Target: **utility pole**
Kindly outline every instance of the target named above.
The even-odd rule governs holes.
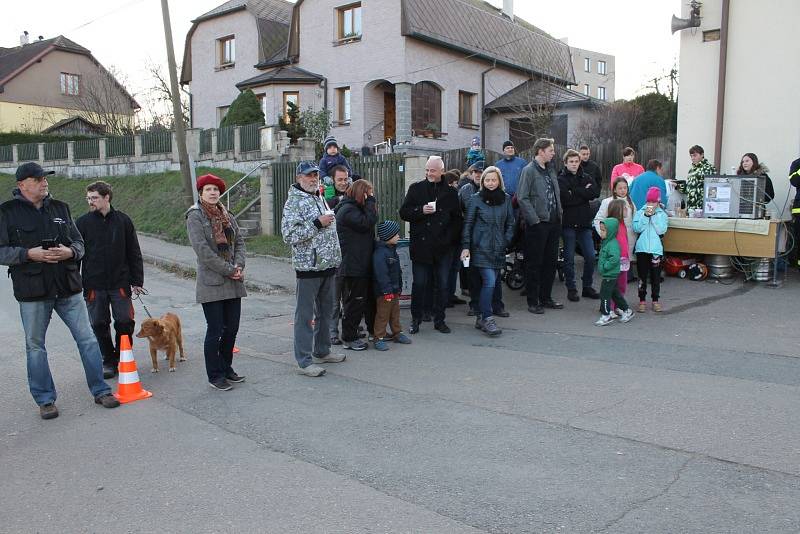
[[[181,172],[184,186],[184,203],[188,207],[194,203],[194,186],[192,178],[186,142],[185,123],[184,125],[177,74],[169,11],[168,0],[161,0],[162,13],[167,52],[168,65],[174,118],[173,123],[175,128]]]

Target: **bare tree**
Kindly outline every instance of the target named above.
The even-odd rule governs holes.
[[[147,103],[143,119],[146,127],[150,129],[159,129],[174,130],[174,123],[172,105],[172,93],[169,78],[164,69],[163,65],[148,61],[146,65],[146,70],[150,76],[150,87],[146,91]],[[184,124],[190,125],[190,111],[189,98],[186,93],[181,92],[180,96],[181,108]]]
[[[82,116],[88,122],[102,126],[108,134],[119,135],[131,133],[135,128],[136,121],[135,112],[138,106],[134,98],[125,88],[123,84],[125,78],[117,68],[112,66],[107,70],[101,67],[92,75],[84,75],[81,79],[78,94],[71,97],[78,115]]]

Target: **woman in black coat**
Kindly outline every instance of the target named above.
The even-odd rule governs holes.
[[[353,183],[348,189],[345,197],[336,207],[336,220],[343,261],[339,267],[338,276],[342,277],[342,298],[343,306],[342,329],[342,341],[345,348],[353,350],[366,350],[367,344],[358,337],[358,326],[364,316],[370,331],[374,322],[374,307],[371,303],[370,294],[372,279],[372,259],[375,228],[378,216],[373,186],[369,181],[361,179]]]

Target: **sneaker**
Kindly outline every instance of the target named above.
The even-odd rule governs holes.
[[[547,308],[554,309],[563,309],[564,305],[561,303],[551,299],[543,302],[542,303],[543,306]]]
[[[117,369],[115,366],[107,365],[103,365],[103,378],[106,379],[110,379],[114,377],[117,373]]]
[[[321,357],[312,356],[312,361],[314,364],[329,363],[338,363],[343,362],[346,358],[346,356],[342,354],[330,354]],[[364,350],[362,349],[352,349],[355,350]]]
[[[312,364],[304,368],[299,368],[299,373],[311,377],[318,377],[323,375],[326,373],[326,369],[316,365]]]
[[[222,391],[228,391],[234,388],[227,379],[223,378],[209,383],[210,387]]]
[[[474,325],[475,329],[482,330],[484,329],[484,320],[479,316],[480,317],[476,317],[476,320]]]
[[[659,312],[659,313],[663,311],[663,308],[659,301],[654,301],[652,304],[652,308],[654,312]]]
[[[572,302],[576,302],[580,301],[580,297],[578,293],[577,289],[568,289],[568,292],[567,299]]]
[[[451,329],[446,325],[447,324],[443,322],[438,324],[434,325],[434,328],[441,333],[447,334],[451,333]]]
[[[386,340],[382,339],[378,339],[374,344],[374,348],[379,351],[388,351],[390,347],[386,341]]]
[[[111,393],[107,393],[95,397],[95,403],[100,404],[105,408],[115,408],[121,405],[120,404],[119,400],[114,397]]]
[[[634,313],[632,309],[628,309],[628,310],[623,311],[621,316],[620,317],[620,322],[625,323],[629,322],[633,317]]]
[[[646,302],[644,301],[640,301],[638,306],[637,311],[640,313],[645,313],[646,311]]]
[[[238,375],[237,373],[233,372],[230,374],[226,375],[226,379],[230,382],[235,383],[240,383],[244,382],[246,377],[244,376]]]
[[[418,333],[420,328],[419,323],[419,322],[412,320],[412,321],[409,327],[409,332],[412,336],[413,335]]]
[[[484,326],[483,330],[488,336],[493,337],[499,336],[503,332],[496,324],[494,317],[488,317],[484,322]]]
[[[342,345],[342,342],[338,335],[334,336],[331,336],[330,343],[331,341],[331,345]]]
[[[346,349],[356,351],[362,351],[367,349],[367,343],[360,339],[353,341],[344,341],[342,346]]]
[[[594,299],[596,300],[600,298],[600,294],[593,288],[589,286],[583,288],[582,292],[582,296],[587,298]]]
[[[393,340],[395,343],[404,344],[411,344],[412,340],[407,336],[403,333],[401,332],[400,334],[396,336]]]
[[[602,315],[594,324],[597,326],[605,326],[612,323],[614,319],[615,318],[611,315]]]
[[[494,312],[494,315],[500,317],[506,318],[510,317],[510,313],[504,309],[502,309],[499,311]]]
[[[43,420],[53,419],[59,416],[59,412],[57,408],[54,403],[48,403],[40,406],[40,415]]]
[[[527,306],[529,307],[527,308],[530,313],[537,314],[544,314],[545,312],[544,307],[540,305],[535,305],[531,306]]]
[[[622,316],[622,312],[619,310],[615,308],[616,309],[612,309],[610,315],[612,316],[612,320],[614,318],[618,318]]]

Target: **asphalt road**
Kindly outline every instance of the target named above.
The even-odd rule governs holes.
[[[194,304],[194,282],[148,268],[149,308],[153,313],[176,312],[182,317],[189,358],[173,373],[151,374],[147,348],[139,342],[134,348],[142,380],[154,397],[110,411],[96,406],[88,392],[75,347],[61,321],[54,318],[47,341],[62,415],[54,421],[42,421],[27,391],[22,331],[9,280],[0,279],[0,481],[0,532],[300,532],[800,532],[800,363],[796,350],[800,337],[794,322],[799,282],[791,279],[781,290],[737,283],[730,286],[669,281],[663,292],[668,313],[638,315],[630,324],[593,328],[595,302],[583,301],[539,318],[526,313],[518,296],[507,298],[513,317],[500,321],[505,334],[493,340],[481,335],[461,310],[449,310],[450,335],[439,334],[426,322],[412,345],[351,354],[318,380],[297,375],[292,352],[292,295],[248,296],[234,366],[248,381],[223,394],[206,386],[201,347],[204,325],[201,308]]]

